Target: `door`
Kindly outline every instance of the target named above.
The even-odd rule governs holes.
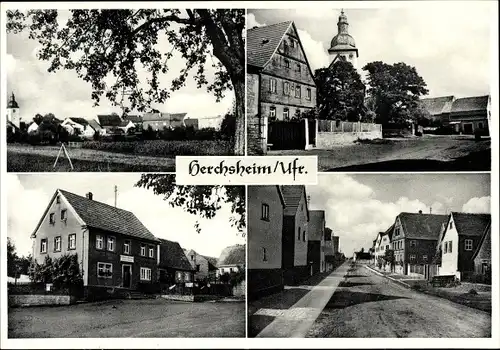
[[[468,123],[463,125],[464,130],[464,134],[472,134],[473,132],[473,127],[472,123]]]
[[[296,121],[273,121],[268,123],[268,143],[272,145],[270,149],[277,150],[305,149],[305,124],[303,120]]]
[[[123,265],[122,266],[122,275],[123,287],[126,288],[131,288],[131,277],[132,269],[131,265],[125,264]]]

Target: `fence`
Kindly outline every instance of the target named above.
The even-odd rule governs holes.
[[[347,132],[351,133],[368,132],[382,132],[382,125],[380,124],[367,123],[355,122],[337,121],[333,120],[318,120],[318,132],[327,132],[342,133]]]
[[[231,296],[232,294],[232,288],[231,284],[225,283],[218,283],[202,284],[194,282],[195,283],[179,283],[171,286],[163,285],[162,288],[162,293],[172,295],[208,295]]]
[[[332,148],[338,145],[352,144],[354,142],[358,140],[370,140],[382,138],[382,125],[380,124],[353,122],[338,121],[330,120],[317,120],[317,128],[316,147],[326,149]]]

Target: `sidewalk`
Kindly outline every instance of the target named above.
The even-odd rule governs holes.
[[[274,309],[259,309],[254,315],[258,315],[274,317],[274,320],[263,329],[256,337],[283,337],[281,338],[305,337],[307,333],[326,305],[349,269],[349,263],[346,262],[340,266],[327,277],[321,281],[318,285],[309,287],[310,291],[306,294],[297,302],[288,309],[284,310]]]

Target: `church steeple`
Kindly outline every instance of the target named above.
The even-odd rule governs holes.
[[[354,38],[349,34],[349,25],[347,17],[343,9],[342,9],[337,22],[338,33],[332,38],[328,52],[329,52],[331,59],[331,64],[332,64],[339,59],[345,59],[350,62],[351,62],[355,69],[357,66],[357,59],[359,55]]]
[[[13,92],[12,91],[10,98],[8,102],[7,108],[13,109],[14,108],[19,108],[19,106],[15,98],[15,96]]]
[[[347,17],[345,14],[343,9],[341,10],[341,14],[339,17],[337,25],[339,34],[348,34],[348,25]]]

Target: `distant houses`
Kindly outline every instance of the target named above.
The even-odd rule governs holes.
[[[239,244],[237,245],[229,246],[224,249],[218,259],[217,266],[218,270],[217,271],[216,276],[219,277],[226,274],[230,274],[245,271],[246,261],[246,246]]]
[[[215,280],[217,273],[217,259],[213,257],[209,257],[198,253],[195,250],[191,249],[185,251],[185,254],[194,271],[194,281],[206,281]]]

